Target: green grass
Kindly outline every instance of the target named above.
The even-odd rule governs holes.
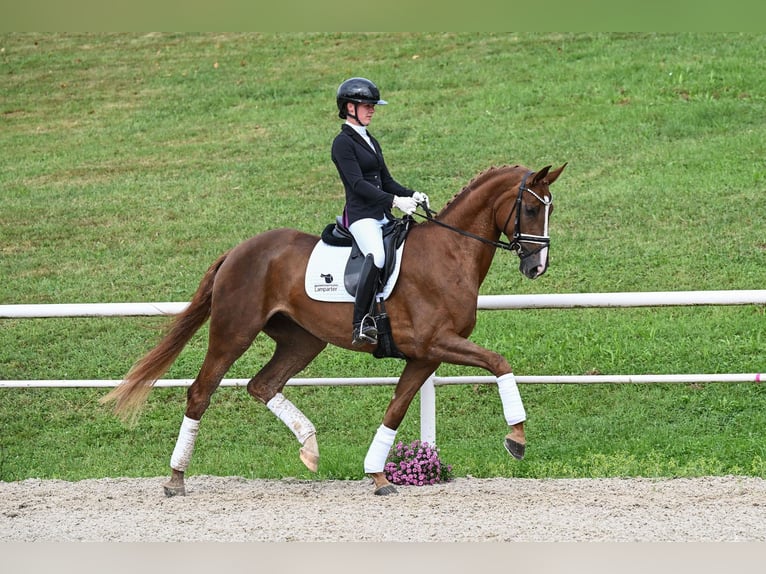
[[[482,294],[757,289],[766,284],[766,126],[766,80],[757,64],[766,58],[766,36],[750,34],[3,34],[0,44],[0,304],[155,301],[187,301],[216,255],[254,234],[284,225],[316,233],[342,209],[343,194],[329,156],[329,145],[339,127],[333,98],[337,85],[352,74],[373,77],[390,105],[379,109],[371,129],[380,139],[395,178],[430,195],[433,206],[442,206],[475,175],[493,164],[520,163],[533,168],[570,162],[553,189],[552,260],[548,274],[533,283],[521,277],[514,256],[499,252],[482,289]],[[669,385],[523,385],[530,445],[524,462],[511,461],[500,444],[505,430],[496,389],[490,385],[437,387],[437,441],[457,476],[691,476],[728,473],[765,476],[763,446],[766,399],[762,386],[750,384]],[[684,308],[482,311],[472,339],[507,356],[519,375],[759,372],[764,368],[764,310],[761,306]],[[155,389],[137,426],[125,428],[98,401],[105,390],[0,389],[0,479],[165,475],[185,403],[184,389]],[[0,379],[118,379],[157,341],[165,321],[159,318],[0,320]],[[204,420],[190,472],[255,477],[310,476],[300,463],[293,434],[240,388],[219,390]],[[288,388],[288,395],[317,425],[322,458],[318,478],[360,478],[362,459],[391,395],[392,387]],[[402,364],[331,348],[300,374],[307,377],[397,376]],[[205,352],[205,329],[195,337],[166,376],[193,379]],[[251,377],[270,356],[271,341],[261,337],[226,376]],[[416,400],[398,433],[401,440],[418,438],[419,420]],[[440,376],[487,373],[445,365]]]

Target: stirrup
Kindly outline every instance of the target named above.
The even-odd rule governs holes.
[[[371,315],[367,314],[363,318],[359,324],[354,326],[352,338],[352,345],[357,346],[367,343],[372,344],[377,344],[377,338],[378,332],[375,320]]]

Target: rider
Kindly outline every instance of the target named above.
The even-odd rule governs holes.
[[[385,163],[379,143],[367,130],[377,105],[388,104],[380,98],[378,87],[370,80],[358,76],[345,80],[338,88],[336,96],[339,118],[347,120],[332,143],[332,158],[345,189],[345,205],[343,213],[343,222],[348,228],[365,257],[355,297],[352,342],[355,346],[367,343],[376,344],[378,331],[374,321],[369,315],[374,297],[379,288],[379,276],[385,263],[382,228],[395,217],[391,213],[392,206],[409,215],[421,204],[428,205],[428,197],[423,193],[406,188],[393,179]]]

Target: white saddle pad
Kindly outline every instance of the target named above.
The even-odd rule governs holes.
[[[351,247],[340,247],[328,245],[320,239],[311,253],[307,266],[305,276],[305,289],[308,296],[315,300],[329,302],[353,302],[355,298],[347,292],[344,283],[344,274],[347,261],[351,251]],[[402,254],[404,243],[396,250],[396,263],[390,278],[378,296],[387,299],[393,290],[399,275]]]

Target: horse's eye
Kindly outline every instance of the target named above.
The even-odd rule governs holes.
[[[540,207],[533,205],[529,205],[531,206],[525,206],[524,211],[526,215],[530,217],[534,217],[538,214],[539,208]]]

